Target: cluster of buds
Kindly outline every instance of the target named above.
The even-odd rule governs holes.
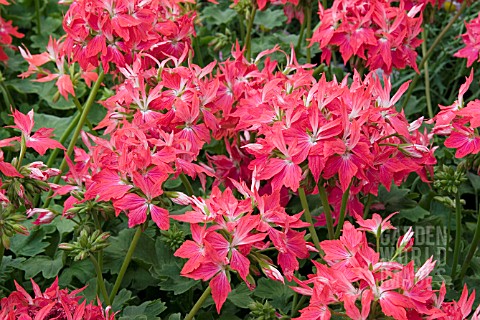
[[[460,185],[466,181],[467,181],[467,177],[465,175],[465,171],[459,167],[455,168],[451,166],[444,165],[436,168],[435,172],[435,176],[434,187],[444,194],[446,195],[451,194],[456,194]]]
[[[177,224],[173,224],[169,230],[162,230],[161,232],[164,241],[167,245],[172,251],[176,251],[185,241],[185,233],[181,230],[179,229]]]
[[[73,256],[75,261],[83,260],[87,258],[91,255],[107,247],[110,244],[106,241],[110,236],[110,234],[106,232],[100,232],[99,230],[95,230],[91,235],[84,229],[83,229],[75,242],[71,243],[61,243],[58,248],[69,252],[69,255]]]
[[[268,301],[262,304],[261,302],[257,301],[253,302],[248,306],[251,311],[249,317],[250,315],[250,319],[265,320],[274,320],[278,319],[275,309]]]
[[[8,249],[10,246],[10,238],[14,235],[18,233],[28,235],[29,233],[26,227],[21,224],[27,217],[23,214],[17,213],[15,209],[12,205],[6,204],[0,204],[0,236],[3,247]]]

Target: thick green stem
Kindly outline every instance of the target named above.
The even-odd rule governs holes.
[[[460,252],[460,248],[462,232],[461,222],[462,206],[460,200],[460,193],[458,190],[455,197],[456,215],[456,233],[455,238],[454,253],[452,267],[451,275],[452,279],[456,279],[456,271]]]
[[[199,66],[203,67],[204,65],[203,54],[202,56],[201,48],[199,44],[198,39],[196,36],[192,36],[192,40],[194,47],[195,51],[195,55],[197,62],[199,65]]]
[[[380,238],[381,236],[379,235],[377,236],[376,237],[376,252],[379,253],[380,253]]]
[[[210,294],[211,292],[211,288],[212,287],[208,286],[203,293],[201,297],[197,301],[194,306],[185,318],[184,320],[192,320],[203,304],[204,302]]]
[[[77,109],[80,113],[82,113],[83,109],[81,104],[77,97],[75,96],[73,96],[73,101]],[[87,119],[86,118],[86,123],[89,128],[92,133],[93,131],[93,127],[89,120]]]
[[[333,239],[334,235],[333,222],[330,205],[329,204],[328,199],[325,188],[324,188],[322,179],[319,183],[318,186],[318,190],[319,194],[322,204],[326,219],[327,230],[328,232],[328,237],[329,239]]]
[[[470,265],[470,263],[480,243],[480,211],[479,209],[477,220],[477,224],[473,240],[471,244],[470,248],[464,261],[462,267],[459,278],[460,281],[463,281],[463,279]]]
[[[364,205],[363,219],[367,219],[368,216],[370,212],[370,208],[373,201],[373,197],[372,194],[369,193],[365,206]]]
[[[296,47],[295,48],[295,52],[296,50],[297,54],[300,49],[303,39],[304,32],[305,30],[306,20],[305,18],[303,22],[302,22]]]
[[[103,277],[101,268],[97,261],[93,255],[89,255],[91,261],[94,266],[97,273],[97,286],[99,287],[104,299],[104,301],[107,305],[107,306],[111,305],[109,297],[106,289],[105,284]]]
[[[424,66],[428,59],[432,54],[434,50],[438,45],[448,31],[450,29],[466,8],[467,1],[463,1],[462,5],[458,12],[451,18],[449,22],[436,38],[432,45],[423,57],[421,61],[418,66],[418,69],[421,70]],[[419,79],[419,75],[417,74],[412,81],[407,92],[406,96],[402,105],[402,109],[405,108],[410,98],[414,88],[416,84]]]
[[[187,195],[190,196],[194,195],[194,192],[192,187],[188,179],[184,173],[181,173],[180,176],[180,178],[183,184],[186,189]]]
[[[335,234],[335,238],[339,238],[340,234],[342,230],[344,221],[345,219],[346,209],[348,201],[349,196],[350,184],[349,186],[342,196],[342,200],[341,205],[339,218],[336,231]]]
[[[109,299],[112,304],[113,304],[114,300],[122,282],[124,276],[127,270],[138,242],[142,233],[142,225],[138,226],[128,250],[118,275],[113,288],[110,294],[110,298]]]
[[[34,0],[35,10],[36,19],[37,27],[37,35],[40,35],[41,33],[41,18],[40,7],[39,0]]]
[[[305,10],[305,15],[304,19],[306,19],[306,41],[308,42],[310,38],[311,40],[312,34],[312,3],[308,2],[306,7]],[[307,64],[311,63],[311,46],[307,43],[306,52],[306,60]]]
[[[2,241],[0,239],[0,267],[1,267],[4,254],[5,250],[5,248]]]
[[[445,261],[449,262],[448,261],[449,253],[449,249],[451,233],[451,226],[452,214],[452,210],[449,210],[448,216],[448,220],[447,223],[448,223],[447,227],[447,231],[446,248],[446,254]]]
[[[239,14],[236,16],[238,17],[239,25],[240,34],[240,38],[243,44],[245,40],[245,29],[243,15]]]
[[[256,5],[254,5],[252,11],[248,20],[247,31],[246,37],[245,40],[245,45],[246,57],[249,62],[251,58],[251,38],[253,26],[254,21],[257,9]]]
[[[67,156],[71,156],[72,154],[78,138],[87,119],[88,114],[91,109],[96,98],[97,93],[102,83],[104,78],[104,73],[102,69],[99,74],[97,80],[94,85],[86,102],[77,125],[74,132],[71,140],[66,152]],[[60,174],[56,176],[53,182],[54,184],[58,184],[59,181],[67,166],[66,158],[64,157],[59,168]],[[53,193],[53,191],[49,191],[46,201],[43,207],[47,208],[51,201],[51,196]]]
[[[81,112],[77,112],[75,116],[71,121],[69,125],[62,135],[59,140],[59,142],[63,145],[77,125],[78,122],[81,116]],[[54,163],[57,156],[61,149],[57,148],[55,150],[54,148],[48,159],[46,164],[50,169]]]
[[[295,306],[292,312],[292,318],[295,317],[298,311],[303,305],[305,302],[307,298],[307,296],[303,294],[298,302]]]
[[[321,248],[319,244],[319,239],[313,223],[312,217],[309,208],[305,192],[302,186],[298,190],[299,195],[302,207],[303,207],[304,211],[304,215],[306,220],[309,224],[308,228],[315,246],[318,251],[321,252]]]
[[[23,133],[22,132],[21,141],[21,145],[20,154],[17,160],[16,167],[17,170],[19,170],[21,166],[21,164],[26,153],[26,139]]]
[[[424,70],[425,92],[427,105],[427,109],[429,117],[429,118],[433,118],[433,111],[431,99],[430,85],[429,72],[428,59],[426,59],[424,66],[425,66]],[[426,43],[427,37],[427,33],[425,29],[422,32],[422,55],[426,57],[427,50]]]

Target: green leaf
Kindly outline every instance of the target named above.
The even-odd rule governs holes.
[[[110,237],[110,244],[104,251],[105,258],[104,261],[104,269],[109,271],[113,274],[118,274],[119,270],[127,252],[134,235],[135,231],[134,229],[124,229],[115,237]]]
[[[475,192],[479,192],[480,188],[480,176],[476,174],[469,172],[467,172],[467,176],[471,183],[473,188],[475,189]]]
[[[242,283],[230,292],[228,296],[228,300],[234,304],[236,306],[242,308],[248,308],[249,305],[255,301],[250,297],[250,296],[252,292],[245,284],[246,283]]]
[[[87,259],[82,261],[74,261],[69,267],[64,269],[59,277],[59,286],[66,286],[70,284],[75,277],[81,283],[87,283],[91,279],[96,277],[95,270],[91,262]]]
[[[124,288],[118,293],[117,294],[114,302],[112,306],[112,309],[115,311],[121,310],[123,305],[125,304],[132,299],[132,292]]]
[[[226,24],[232,20],[233,19],[234,19],[237,14],[234,10],[229,8],[223,9],[218,6],[214,5],[216,6],[209,6],[204,9],[202,13],[204,17],[206,22],[213,25],[217,25]]]
[[[426,210],[419,206],[414,207],[416,208],[400,210],[400,212],[397,216],[397,218],[404,218],[408,220],[413,222],[417,222],[421,219],[425,218],[426,216],[430,214],[429,211]]]
[[[74,116],[66,117],[60,117],[44,114],[39,113],[35,113],[34,118],[35,123],[34,130],[35,131],[43,127],[51,128],[55,128],[54,133],[57,139],[62,135],[70,124]]]
[[[56,227],[58,231],[61,235],[72,232],[75,229],[73,228],[77,225],[71,220],[60,216],[54,219],[53,223]]]
[[[63,252],[59,252],[59,253],[55,259],[45,256],[36,256],[28,259],[20,268],[20,269],[25,271],[25,278],[32,278],[41,272],[44,278],[48,279],[56,277],[63,266],[62,256]]]
[[[44,241],[46,238],[46,233],[45,229],[41,228],[31,232],[29,236],[25,236],[20,234],[16,234],[16,235],[12,237],[10,250],[15,253],[16,256],[24,256],[31,257],[44,252],[45,248],[49,246],[49,242]]]
[[[157,261],[150,270],[152,276],[160,280],[161,280],[160,289],[167,291],[173,291],[176,296],[187,291],[199,282],[189,278],[183,277],[179,274],[184,263],[183,259],[176,258],[164,242],[159,239],[157,239],[155,244]]]
[[[293,292],[287,285],[283,285],[282,283],[265,278],[261,278],[258,282],[258,287],[254,290],[253,294],[258,297],[266,299],[271,299],[271,305],[276,308],[286,312],[290,307],[289,303],[289,299],[293,296]]]
[[[255,14],[254,24],[262,27],[266,29],[271,29],[285,25],[286,19],[287,19],[283,11],[279,9],[273,11],[270,7],[269,9],[262,11],[257,11],[256,16]]]
[[[160,319],[158,315],[166,309],[165,303],[164,303],[159,300],[155,300],[153,301],[149,301],[145,302],[138,306],[129,306],[125,308],[122,315],[118,320],[138,320],[142,319],[149,320],[155,320]]]
[[[392,185],[390,192],[388,192],[384,186],[381,186],[378,193],[380,202],[385,204],[387,210],[392,212],[397,211],[404,209],[414,208],[417,204],[417,202],[409,198],[409,194],[410,190],[408,189],[399,189],[396,185]]]
[[[12,258],[12,256],[4,256],[1,264],[0,271],[0,282],[5,283],[11,276],[12,271],[13,273],[13,269],[20,269],[26,258],[21,257],[19,258]]]

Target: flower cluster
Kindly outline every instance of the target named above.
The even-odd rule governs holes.
[[[235,272],[253,290],[254,281],[250,273],[259,274],[258,267],[271,279],[284,282],[282,274],[276,269],[272,261],[261,251],[270,247],[270,241],[278,251],[277,261],[287,279],[291,280],[295,271],[299,269],[298,259],[305,259],[309,257],[309,251],[316,251],[313,246],[304,240],[305,231],[296,231],[297,228],[305,228],[308,224],[300,220],[301,213],[293,216],[288,215],[280,204],[279,192],[260,196],[255,188],[251,190],[247,189],[245,184],[235,183],[239,192],[244,195],[244,200],[237,200],[229,188],[222,192],[214,186],[209,199],[205,199],[194,197],[178,196],[174,201],[184,205],[191,204],[193,209],[181,215],[171,216],[176,220],[190,223],[193,240],[186,240],[175,253],[175,256],[189,259],[181,271],[182,275],[197,280],[210,281],[212,296],[219,312],[231,289],[230,284],[230,273]],[[266,241],[267,235],[270,240]]]
[[[21,153],[20,157],[15,160],[15,166],[8,162],[4,162],[3,151],[0,149],[0,172],[11,179],[3,181],[3,185],[1,191],[0,202],[13,205],[17,208],[22,205],[31,208],[33,204],[33,195],[41,190],[49,190],[49,186],[48,179],[59,174],[59,170],[48,168],[43,162],[38,161],[22,166],[22,158],[25,153],[27,148],[33,148],[39,155],[44,155],[48,149],[66,149],[57,141],[52,139],[53,129],[49,128],[41,128],[32,134],[35,123],[33,118],[34,114],[33,109],[25,115],[17,110],[13,110],[12,116],[14,120],[15,125],[9,127],[20,131],[22,135],[2,140],[0,140],[0,148],[4,147],[11,147],[15,141],[20,145]]]
[[[190,13],[184,13],[182,8],[176,0],[158,1],[154,0],[140,1],[117,0],[113,1],[92,1],[78,0],[71,4],[63,20],[63,26],[66,33],[64,48],[66,56],[79,63],[82,69],[87,70],[91,66],[97,67],[101,63],[105,72],[109,71],[111,62],[120,68],[132,63],[135,53],[142,52],[147,53],[159,60],[172,56],[179,59],[190,46],[190,35],[194,32],[193,23],[194,15]]]
[[[80,289],[70,292],[66,289],[60,289],[58,285],[58,277],[49,288],[42,292],[39,286],[33,280],[31,280],[35,296],[33,297],[22,287],[16,281],[15,284],[17,290],[13,292],[7,297],[1,299],[0,304],[0,318],[6,320],[15,320],[20,319],[29,320],[33,319],[37,320],[60,319],[85,320],[114,320],[115,316],[108,306],[105,310],[100,306],[96,306],[91,303],[89,304],[84,301],[80,303],[81,297],[77,295],[84,289]]]
[[[0,61],[4,62],[8,60],[8,57],[4,50],[5,47],[13,48],[12,43],[13,37],[19,38],[23,38],[24,36],[23,34],[17,31],[19,27],[15,27],[12,25],[12,21],[6,21],[0,15]],[[5,0],[0,0],[0,6],[10,4]]]
[[[467,31],[466,33],[462,35],[463,42],[465,43],[465,47],[460,50],[453,55],[456,57],[463,58],[467,58],[467,67],[469,67],[475,62],[480,60],[480,13],[479,16],[469,22],[465,22],[465,24]]]
[[[349,86],[348,79],[328,81],[323,77],[318,81],[313,78],[307,66],[298,66],[292,53],[287,67],[281,72],[271,73],[274,67],[266,60],[266,67],[262,70],[240,59],[225,62],[221,68],[224,73],[220,78],[229,89],[236,104],[228,103],[228,110],[223,110],[219,127],[232,129],[222,132],[226,137],[241,133],[239,144],[244,153],[233,150],[230,155],[237,157],[236,161],[224,157],[211,162],[214,168],[221,167],[221,171],[216,172],[216,178],[223,181],[233,178],[255,174],[254,178],[259,181],[266,181],[265,190],[289,189],[295,191],[311,177],[315,183],[331,179],[330,192],[335,207],[340,207],[340,197],[335,197],[350,188],[349,211],[361,212],[362,208],[356,197],[360,192],[375,194],[382,183],[388,190],[393,182],[398,185],[412,172],[416,172],[425,182],[430,179],[432,166],[435,162],[431,145],[431,135],[419,130],[423,119],[408,123],[402,112],[396,111],[395,105],[409,84],[403,85],[396,94],[390,97],[391,86],[388,78],[383,79],[384,85],[372,72],[362,81],[357,73]]]
[[[466,285],[459,300],[450,302],[444,302],[446,291],[444,283],[438,292],[432,288],[432,279],[429,275],[434,268],[436,262],[431,257],[419,269],[415,270],[413,261],[404,265],[393,260],[413,245],[413,233],[410,229],[397,243],[397,247],[393,259],[387,261],[380,259],[380,254],[369,245],[366,234],[371,232],[378,239],[385,230],[395,228],[385,219],[378,218],[357,221],[361,228],[355,228],[349,221],[344,224],[342,236],[337,240],[324,240],[320,245],[324,253],[323,259],[327,264],[322,264],[312,260],[317,273],[309,275],[307,280],[295,279],[299,286],[292,289],[301,294],[311,296],[309,306],[299,311],[303,314],[298,319],[329,319],[336,312],[351,319],[363,320],[369,318],[377,318],[382,314],[398,320],[419,319],[426,317],[430,319],[465,319],[471,312],[475,297],[475,291],[469,297]],[[479,319],[480,307],[475,312],[472,319]]]
[[[480,125],[480,100],[470,101],[465,107],[464,96],[473,80],[473,71],[460,88],[457,100],[451,106],[440,106],[441,110],[432,120],[435,124],[433,131],[434,134],[448,136],[445,142],[445,146],[449,148],[457,148],[455,156],[458,158],[462,158],[470,154],[478,154],[480,151],[480,137],[477,129]]]
[[[312,36],[311,43],[318,43],[322,52],[321,60],[330,63],[332,50],[339,50],[345,63],[355,56],[362,60],[370,70],[382,69],[387,73],[392,73],[392,68],[403,69],[408,65],[418,71],[416,61],[417,54],[415,50],[422,42],[417,37],[421,31],[422,15],[416,17],[422,6],[415,6],[407,12],[404,8],[404,2],[400,0],[400,6],[393,6],[394,1],[383,1],[377,0],[373,1],[355,0],[335,0],[331,8],[325,9],[320,5],[319,14],[321,23]]]

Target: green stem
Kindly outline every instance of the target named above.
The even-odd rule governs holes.
[[[367,218],[369,214],[371,205],[373,201],[373,197],[372,194],[369,193],[368,198],[367,196],[367,201],[364,207],[363,218],[363,219],[367,219]]]
[[[2,90],[4,93],[4,97],[5,101],[7,104],[7,106],[9,106],[14,109],[16,109],[15,104],[11,95],[6,85],[5,85],[3,76],[0,71],[0,86]]]
[[[328,199],[325,188],[324,188],[322,179],[319,183],[318,186],[318,190],[321,201],[326,218],[326,222],[328,234],[328,239],[333,239],[334,235],[333,222],[330,205],[329,204]]]
[[[210,294],[211,292],[211,288],[209,285],[205,290],[201,296],[197,301],[184,320],[192,320],[203,304],[204,302]]]
[[[467,1],[463,1],[462,5],[456,15],[451,18],[449,22],[446,26],[440,33],[435,40],[432,45],[422,59],[418,66],[418,69],[421,70],[424,66],[429,57],[431,56],[435,48],[436,48],[448,31],[450,29],[466,8]],[[414,88],[419,78],[419,74],[416,74],[410,85],[403,103],[401,108],[403,109],[405,108],[412,94]]]
[[[203,67],[204,65],[203,55],[202,55],[200,46],[198,40],[199,39],[195,36],[192,36],[192,40],[194,47],[195,51],[195,55],[197,59],[197,63],[201,66]]]
[[[447,242],[446,249],[446,255],[445,260],[448,261],[449,253],[449,249],[451,233],[451,226],[452,210],[449,210],[448,217],[448,219],[447,224],[448,222],[447,229],[447,235],[446,244]]]
[[[297,304],[298,297],[298,293],[296,292],[294,292],[293,301],[292,299],[291,313],[290,315],[292,319],[294,317],[294,313],[296,312],[295,308]]]
[[[39,0],[34,0],[35,10],[36,19],[37,27],[37,35],[40,35],[41,33],[41,22],[40,7]]]
[[[111,305],[109,297],[106,289],[105,284],[102,273],[102,271],[97,261],[93,255],[90,255],[89,257],[91,261],[94,266],[97,273],[97,284],[100,288],[100,290],[104,298],[104,302],[108,305],[107,306]]]
[[[17,161],[16,168],[18,170],[20,169],[21,165],[21,164],[26,153],[26,140],[24,135],[22,132],[21,141],[21,145],[20,154]]]
[[[298,302],[293,310],[292,315],[290,316],[294,317],[297,314],[298,310],[302,307],[304,303],[307,298],[307,296],[303,295],[302,296]]]
[[[142,225],[138,226],[128,250],[118,275],[113,288],[110,294],[110,301],[113,305],[114,300],[122,282],[124,276],[127,270],[138,242],[142,233]]]
[[[304,211],[304,215],[306,220],[309,224],[308,228],[315,246],[318,251],[321,252],[321,248],[319,244],[319,239],[313,223],[312,217],[309,208],[305,192],[303,187],[300,187],[298,190],[299,195],[302,207],[303,207]]]
[[[461,282],[463,279],[470,265],[470,263],[480,243],[480,211],[479,209],[477,220],[477,224],[475,232],[474,237],[467,255],[463,263],[459,278]]]
[[[295,50],[298,54],[298,52],[302,43],[304,31],[305,31],[306,20],[305,18],[303,22],[302,22],[296,47],[295,46]]]
[[[346,209],[348,201],[349,196],[350,184],[349,186],[342,196],[342,200],[341,204],[339,220],[338,221],[337,228],[335,234],[335,238],[339,238],[343,225],[345,219]]]
[[[452,268],[451,275],[452,279],[456,279],[456,272],[460,251],[461,238],[462,234],[461,221],[462,206],[460,200],[460,193],[458,190],[455,197],[456,215],[456,230],[455,241],[454,252]]]
[[[376,252],[379,253],[380,253],[380,235],[376,236]]]
[[[66,152],[67,156],[71,157],[78,138],[87,119],[88,114],[93,105],[94,100],[95,101],[97,93],[102,83],[104,78],[104,74],[103,70],[101,70],[84,107],[77,125],[74,132],[71,140]],[[56,176],[53,182],[54,184],[58,184],[67,166],[66,158],[64,157],[59,168],[60,174]],[[54,191],[50,191],[47,196],[46,201],[43,207],[47,208],[51,201],[51,196]]]
[[[0,241],[0,266],[2,265],[3,255],[4,257],[5,248],[2,241]]]
[[[75,128],[80,118],[81,114],[80,112],[77,112],[75,116],[71,121],[69,125],[62,135],[59,140],[59,142],[63,145],[70,135]],[[60,151],[59,147],[55,149],[54,148],[52,152],[50,155],[46,164],[48,168],[52,167],[58,154]]]
[[[256,12],[257,10],[256,5],[254,5],[252,11],[248,20],[247,31],[245,42],[246,57],[249,62],[251,58],[251,36],[253,27],[253,23],[255,18]]]
[[[244,24],[243,15],[239,14],[237,14],[238,20],[239,21],[240,37],[243,44],[245,40],[245,29]]]
[[[425,88],[425,93],[426,97],[427,107],[428,114],[430,119],[434,117],[431,99],[430,84],[429,73],[428,58],[425,62],[424,74]],[[422,55],[426,57],[427,49],[426,45],[427,37],[427,33],[425,29],[422,32]]]
[[[306,7],[305,10],[305,18],[307,22],[306,23],[306,41],[308,42],[312,35],[312,28],[311,24],[312,20],[312,3],[308,2]],[[306,53],[306,62],[307,64],[311,63],[311,47],[307,42]]]
[[[180,176],[180,178],[183,184],[186,189],[187,195],[190,196],[194,195],[194,192],[192,186],[189,181],[185,174],[183,173],[181,173]]]
[[[76,96],[73,96],[73,101],[76,107],[80,114],[81,112],[82,114],[82,106],[80,102]],[[86,118],[86,123],[89,128],[92,133],[93,131],[93,127],[89,120],[87,119]]]
[[[327,0],[322,0],[322,5],[324,9],[327,9]]]

